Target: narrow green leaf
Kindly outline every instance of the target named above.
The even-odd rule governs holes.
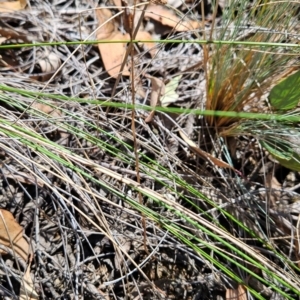
[[[269,95],[269,99],[270,103],[275,109],[282,110],[287,110],[295,108],[300,100],[300,71],[297,71],[297,72],[283,80],[272,89]]]

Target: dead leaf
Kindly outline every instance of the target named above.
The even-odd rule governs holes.
[[[26,0],[18,0],[20,1],[4,2],[0,2],[0,12],[10,12],[24,9],[25,8],[27,4]]]
[[[13,40],[25,42],[29,42],[29,40],[26,35],[18,32],[10,28],[1,28],[0,26],[0,31],[1,39],[4,38],[6,39],[4,40]],[[0,3],[0,8],[1,6],[1,1]],[[3,40],[2,43],[4,42]]]
[[[247,293],[245,287],[242,285],[238,285],[238,288],[236,289],[227,289],[226,292],[226,300],[248,300]]]
[[[115,44],[107,43],[99,43],[98,46],[102,59],[105,68],[109,75],[116,79],[120,71],[121,66],[126,50],[126,43],[113,43]],[[115,29],[114,20],[109,20],[112,16],[111,10],[103,9],[96,10],[96,14],[100,27],[97,32],[97,40],[106,40],[110,41],[119,40],[124,40],[122,41],[130,40],[129,34],[124,35],[116,30]],[[130,73],[127,65],[125,65],[121,75],[129,77]]]
[[[122,265],[124,265],[124,258],[123,254],[122,255],[120,251],[117,251],[115,255],[114,261],[116,269],[118,270],[121,269]],[[130,253],[129,252],[132,244],[131,241],[128,241],[123,238],[120,238],[120,245],[122,248],[122,253]]]
[[[61,119],[63,115],[63,114],[58,108],[48,105],[41,103],[33,102],[30,107],[34,109],[42,112],[52,117],[50,118],[52,119]],[[57,132],[59,132],[60,138],[60,143],[67,142],[70,134],[64,129],[59,126],[57,128]]]
[[[24,43],[29,42],[29,40],[26,35],[10,28],[4,28],[0,27],[0,45],[6,43]],[[16,51],[13,49],[7,49],[3,51],[2,52],[0,56],[0,66],[4,66],[4,67],[12,69],[12,70],[19,65],[19,62],[16,55]],[[0,5],[1,7],[1,3],[0,1]]]
[[[145,13],[145,17],[147,17],[159,22],[163,25],[171,27],[176,31],[181,32],[197,29],[201,26],[200,22],[191,20],[186,20],[188,19],[183,20],[178,16],[176,15],[170,10],[162,6],[156,5],[149,5]]]
[[[46,114],[50,115],[54,118],[58,118],[62,116],[62,114],[58,109],[45,104],[41,103],[34,102],[30,107],[36,110],[40,111]]]
[[[157,52],[156,45],[154,42],[147,42],[143,43],[139,43],[139,45],[144,47],[146,51],[147,50],[148,50],[152,58],[156,56]],[[148,32],[144,31],[139,31],[137,34],[135,39],[138,40],[152,40],[152,37]]]
[[[40,68],[42,73],[30,75],[30,78],[33,79],[43,82],[44,82],[50,79],[57,71],[61,65],[61,61],[57,54],[53,53],[45,53],[44,57],[37,62]]]
[[[118,77],[127,47],[126,43],[99,43],[98,46],[105,69],[111,77],[116,78]],[[102,40],[113,41],[130,41],[130,33],[123,34],[117,30],[117,26],[115,26],[114,20],[109,20],[112,18],[112,14],[110,10],[104,8],[96,11],[96,15],[98,20],[99,26],[97,33],[97,39],[101,41]],[[157,52],[156,45],[154,42],[143,43],[144,48],[150,52],[151,58],[155,56]],[[147,32],[143,31],[139,31],[134,39],[139,40],[152,40],[152,36]],[[122,71],[122,76],[130,76],[129,68],[126,63]]]
[[[23,237],[23,229],[15,220],[13,216],[9,211],[0,208],[0,244],[1,244],[14,250],[16,254],[21,257],[26,262],[28,257],[29,251],[29,246],[27,242]],[[4,251],[0,249],[0,253],[3,253]]]
[[[270,173],[268,174],[266,174],[265,186],[270,189],[269,199],[270,203],[270,207],[276,207],[276,205],[282,196],[281,189],[282,191],[282,186],[278,181],[275,176],[274,172],[270,171]]]
[[[235,171],[235,172],[238,170],[236,170],[231,166],[227,163],[221,160],[202,150],[192,141],[188,138],[184,132],[180,130],[179,132],[181,137],[189,146],[195,153],[204,158],[210,161],[212,164],[222,168],[228,168]]]
[[[151,81],[151,91],[150,106],[154,108],[159,104],[160,106],[160,100],[161,96],[165,93],[165,85],[163,81],[153,76],[146,74],[145,77],[150,79]],[[146,123],[151,122],[155,113],[155,110],[151,111],[147,118],[145,120]]]
[[[141,99],[145,99],[146,97],[146,93],[144,89],[142,84],[141,77],[137,76],[136,77],[134,80],[135,94],[141,98]],[[132,76],[130,76],[130,81],[132,81]]]
[[[40,65],[42,72],[48,72],[57,71],[61,64],[60,58],[56,54],[52,52],[51,54],[47,53],[44,58],[39,60],[38,63]]]
[[[160,79],[150,75],[146,74],[145,77],[150,79],[151,81],[151,94],[150,105],[151,107],[155,107],[158,104],[160,104],[160,98],[165,92],[165,86],[164,82]]]
[[[29,264],[25,273],[21,281],[20,292],[19,300],[26,300],[39,299],[39,297],[34,288],[34,286],[30,273],[30,268],[31,264]]]
[[[168,3],[168,1],[166,0],[151,0],[149,1],[151,4],[164,5]]]
[[[37,177],[34,177],[32,174],[19,171],[15,170],[16,171],[12,173],[11,169],[9,172],[4,170],[2,170],[2,174],[7,178],[9,178],[21,183],[28,184],[36,184],[40,187],[42,187],[44,186],[44,182]],[[1,173],[0,176],[1,178]]]
[[[0,37],[0,45],[4,43],[4,42],[8,39],[4,37]]]
[[[121,7],[122,6],[121,1],[122,0],[113,0],[114,5],[117,7]]]

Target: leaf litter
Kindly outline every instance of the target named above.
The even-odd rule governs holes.
[[[211,299],[217,294],[220,300],[232,297],[245,298],[246,287],[232,283],[228,277],[171,235],[162,225],[165,217],[185,229],[188,225],[171,211],[157,204],[149,197],[145,197],[146,206],[157,213],[157,222],[147,218],[147,235],[150,257],[144,250],[140,213],[126,202],[126,198],[138,200],[137,187],[154,192],[182,207],[189,207],[186,200],[195,203],[215,220],[221,221],[224,216],[212,206],[177,182],[184,180],[240,219],[261,238],[265,233],[261,229],[271,217],[277,226],[269,228],[268,235],[281,238],[272,242],[288,253],[293,244],[286,236],[296,230],[299,196],[293,188],[299,181],[299,174],[294,172],[279,176],[284,170],[277,165],[272,165],[277,171],[268,186],[264,182],[264,172],[258,172],[268,158],[259,145],[248,137],[236,138],[234,150],[236,157],[233,168],[222,151],[227,141],[215,140],[213,130],[209,130],[203,118],[168,113],[150,114],[137,110],[137,132],[139,152],[153,158],[150,164],[140,164],[141,187],[134,186],[136,179],[130,127],[130,112],[126,109],[106,110],[86,99],[109,100],[114,81],[109,76],[115,78],[119,72],[127,44],[114,44],[102,51],[100,45],[94,46],[85,45],[71,55],[77,46],[51,46],[54,62],[40,67],[41,73],[61,71],[46,84],[42,78],[33,80],[39,60],[36,55],[43,47],[0,50],[4,60],[13,54],[16,58],[17,68],[1,64],[1,77],[7,86],[28,91],[37,91],[57,95],[57,99],[41,98],[11,91],[1,91],[1,119],[16,122],[17,127],[11,128],[4,122],[0,124],[0,200],[2,210],[10,211],[11,222],[22,236],[24,250],[30,242],[34,257],[30,265],[27,251],[21,252],[20,269],[15,268],[11,248],[3,255],[2,270],[9,268],[11,273],[0,274],[4,293],[18,297],[27,297],[22,284],[13,283],[13,290],[8,284],[14,276],[27,282],[26,292],[30,295],[30,289],[37,291],[40,299],[67,297],[71,299],[85,295],[88,299],[136,299],[140,297],[158,299],[162,297],[196,299],[200,297]],[[165,101],[165,105],[187,108],[205,107],[203,100],[203,54],[201,46],[184,44],[167,46],[149,44],[135,47],[134,66],[127,60],[115,101],[130,103],[131,96],[130,81],[140,82],[139,103],[155,107]],[[41,1],[42,6],[13,13],[4,13],[1,17],[1,27],[13,28],[21,36],[25,27],[28,31],[29,41],[70,41],[88,39],[90,33],[95,32],[93,38],[101,40],[129,40],[129,35],[123,32],[121,18],[111,19],[120,9],[100,9],[87,11],[89,4],[80,3],[80,12],[72,2],[54,3],[50,13]],[[200,16],[184,20],[168,7],[151,4],[147,9],[141,30],[145,32],[138,38],[150,40],[163,37],[158,32],[172,33],[172,38],[193,39],[199,26]],[[265,217],[262,212],[271,188],[281,198],[274,200]],[[248,180],[240,187],[244,178],[232,176],[238,165]],[[262,284],[261,292],[264,297],[270,296],[268,288]],[[77,97],[77,101],[61,100],[62,95]],[[179,177],[175,179],[164,172],[163,167]],[[181,139],[184,127],[189,127],[188,135]],[[132,67],[137,78],[129,77]],[[258,212],[261,218],[258,225],[255,216]],[[259,286],[253,277],[251,287]],[[204,234],[201,239],[211,242]],[[168,99],[167,88],[173,96]],[[7,35],[3,44],[11,40]],[[221,264],[229,264],[220,258]],[[89,175],[84,178],[81,171]]]

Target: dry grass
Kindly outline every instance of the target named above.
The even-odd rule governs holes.
[[[221,118],[200,118],[196,116],[165,113],[156,114],[152,123],[145,123],[146,113],[141,110],[135,110],[135,142],[132,130],[132,110],[124,108],[108,109],[87,99],[109,100],[116,81],[108,77],[95,46],[71,46],[61,45],[56,47],[33,47],[1,51],[3,62],[11,58],[10,64],[1,64],[0,77],[7,86],[28,91],[58,95],[56,99],[3,90],[0,95],[1,112],[0,117],[0,200],[1,208],[11,211],[21,225],[34,253],[31,269],[35,289],[41,299],[155,299],[225,299],[226,291],[237,288],[237,283],[217,265],[212,264],[209,257],[236,273],[244,285],[268,299],[279,294],[270,283],[274,284],[291,298],[295,296],[300,285],[297,266],[298,257],[297,188],[299,174],[274,165],[255,141],[245,135],[224,142],[212,128],[224,127],[228,131],[236,125],[236,120]],[[276,82],[275,70],[289,59],[284,55],[275,55],[278,60],[273,64],[274,54],[227,46],[208,50],[205,57],[202,46],[196,44],[160,45],[158,55],[153,59],[141,49],[135,56],[135,75],[139,78],[146,93],[145,99],[136,95],[135,102],[148,104],[151,89],[149,80],[143,76],[144,72],[163,78],[166,82],[178,74],[183,75],[178,87],[179,99],[176,105],[188,108],[203,107],[209,109],[240,111],[265,95],[268,88]],[[27,11],[1,15],[1,26],[14,29],[24,42],[43,41],[69,41],[91,39],[98,25],[90,3],[78,8],[73,1],[49,3],[39,0]],[[18,297],[21,275],[25,267],[23,262],[18,270],[10,253],[1,257],[0,289],[2,297]],[[197,156],[180,137],[179,130],[184,130],[202,149],[234,164],[235,168],[241,170],[245,178],[241,178],[231,170],[223,169]],[[50,55],[49,51],[59,57],[63,64],[58,74],[40,74],[39,61]],[[132,92],[129,78],[123,77],[117,87],[114,101],[131,104]],[[221,238],[271,270],[278,278],[257,269],[237,252],[226,246],[217,238]],[[262,278],[249,277],[229,260],[233,259]],[[174,39],[200,37],[191,32],[169,35]],[[270,29],[268,41],[283,41],[282,34],[272,34],[276,27]],[[249,41],[265,41],[265,33],[256,32]],[[281,14],[275,15],[271,11],[265,21],[272,17],[281,23]],[[136,172],[136,153],[139,154],[139,181]],[[267,72],[259,68],[257,61],[270,67]],[[282,283],[283,279],[295,289],[288,290]],[[191,10],[200,8],[199,3],[189,4]],[[241,30],[232,34],[236,38],[242,35]],[[288,72],[292,67],[288,65],[281,72]],[[75,97],[77,101],[64,98],[58,96]],[[143,196],[143,206],[139,201],[139,194]],[[233,28],[238,24],[226,24]]]

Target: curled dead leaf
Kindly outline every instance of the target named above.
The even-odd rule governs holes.
[[[144,99],[146,98],[146,93],[143,87],[142,83],[141,78],[137,76],[137,77],[134,78],[134,82],[135,92],[136,95],[141,98]],[[132,76],[130,76],[130,80],[133,81]]]
[[[145,77],[150,79],[152,88],[151,89],[151,93],[150,106],[153,107],[160,103],[160,98],[165,92],[165,86],[164,82],[160,79],[150,75],[146,74]]]
[[[128,6],[128,2],[125,0],[121,0],[122,6],[124,7],[124,11],[122,15],[123,17],[123,26],[125,31],[129,34],[131,39],[132,39],[133,29],[134,31],[134,13],[130,10]]]
[[[222,168],[228,168],[232,170],[236,171],[234,168],[227,163],[202,150],[198,147],[197,146],[193,141],[188,138],[184,132],[180,130],[179,132],[181,137],[189,146],[194,152],[195,153],[203,158],[204,158],[210,161],[212,164]]]
[[[46,53],[43,58],[38,61],[37,64],[38,64],[40,68],[42,73],[30,75],[30,78],[33,79],[44,82],[45,81],[49,80],[57,71],[61,65],[61,61],[57,54],[53,53]]]
[[[181,32],[192,30],[196,29],[200,27],[200,22],[191,20],[186,20],[188,19],[183,20],[178,16],[174,14],[171,10],[162,6],[156,5],[149,5],[145,13],[145,17],[147,17],[159,22],[163,25],[171,27],[176,31]]]
[[[56,54],[52,52],[53,53],[48,54],[42,59],[38,61],[39,66],[40,65],[42,72],[50,72],[55,71],[60,67],[61,63],[60,59]]]

